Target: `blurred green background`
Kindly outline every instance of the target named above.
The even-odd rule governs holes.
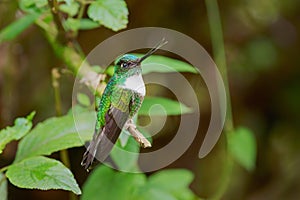
[[[300,1],[288,0],[284,1],[274,0],[259,1],[255,0],[230,0],[218,2],[222,21],[232,105],[234,124],[246,126],[254,132],[257,141],[258,151],[255,171],[249,172],[238,165],[234,165],[227,191],[222,199],[234,200],[246,199],[253,200],[300,199],[300,134],[300,70],[299,66],[300,60],[299,52],[300,48],[299,36],[300,24]],[[11,42],[1,43],[0,51],[0,129],[10,125],[17,116],[24,116],[33,110],[38,111],[34,121],[38,122],[55,115],[54,93],[51,83],[51,69],[55,67],[64,67],[64,63],[55,56],[51,47],[40,30],[36,26],[32,26]],[[206,6],[204,1],[188,0],[184,1],[174,0],[151,0],[144,1],[128,0],[129,18],[128,29],[147,26],[170,28],[183,33],[198,41],[212,56],[211,36],[209,29]],[[197,155],[208,124],[210,113],[210,104],[209,97],[204,84],[198,77],[190,74],[184,74],[198,91],[201,113],[201,122],[197,138],[181,158],[167,168],[187,168],[196,175],[191,187],[198,196],[209,197],[222,186],[222,175],[224,164],[225,139],[223,135],[214,149],[206,158],[200,160]],[[116,33],[101,26],[94,30],[79,32],[78,41],[86,55],[102,41]],[[9,199],[66,199],[69,195],[64,191],[33,191],[22,189],[9,185]],[[0,0],[0,28],[5,27],[21,15],[16,1]],[[71,99],[74,77],[65,73],[61,78],[61,92],[64,114],[71,106]],[[79,183],[83,184],[87,176],[80,166],[80,161],[84,148],[76,148],[69,150],[72,163],[72,170]],[[155,144],[161,146],[172,139],[174,130],[173,123],[167,123],[161,134],[155,138]],[[5,150],[0,159],[1,166],[10,163],[15,155],[17,145],[14,141]],[[172,98],[172,94],[165,93],[165,96]],[[55,153],[52,157],[59,157]]]

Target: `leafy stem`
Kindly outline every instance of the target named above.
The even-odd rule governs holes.
[[[57,35],[57,30],[49,27],[51,26],[47,23],[43,21],[42,17],[38,18],[35,22],[35,24],[45,31],[52,35],[55,35],[53,36]],[[45,17],[44,15],[43,17]]]
[[[61,100],[60,91],[60,87],[59,82],[60,74],[57,68],[53,68],[55,69],[52,69],[52,84],[54,91],[55,100],[56,114],[57,116],[61,116],[62,114]],[[67,149],[63,149],[58,153],[60,153],[60,157],[63,163],[66,167],[70,169],[71,166],[69,157]],[[71,200],[75,200],[77,199],[75,195],[71,192],[70,193],[70,198]]]
[[[0,173],[1,173],[7,170],[9,166],[6,166],[0,169]]]
[[[54,21],[57,27],[58,32],[57,36],[57,40],[63,44],[67,44],[67,40],[64,27],[63,26],[62,21],[62,17],[60,11],[59,13],[58,5],[56,0],[48,0],[48,4],[50,8]]]
[[[229,88],[229,84],[227,72],[226,59],[222,27],[221,20],[217,0],[205,0],[206,5],[211,36],[212,45],[214,57],[215,62],[219,69],[222,76],[225,87],[227,98],[227,109],[225,125],[225,132],[232,131],[234,128],[232,116],[232,110],[230,94]]]
[[[214,194],[214,196],[209,199],[212,200],[217,200],[221,199],[224,194],[226,191],[230,182],[231,178],[231,174],[233,167],[233,163],[234,165],[233,159],[229,153],[227,153],[226,156],[224,163],[223,172],[222,172],[220,180],[222,180],[218,189]]]
[[[53,68],[55,69],[52,69],[52,85],[54,90],[55,102],[56,114],[57,116],[61,116],[62,115],[61,102],[60,89],[59,85],[59,81],[60,75],[57,68]],[[60,152],[60,156],[62,161],[66,167],[70,168],[70,162],[67,150],[61,150]]]
[[[55,69],[52,69],[52,85],[54,90],[55,102],[56,114],[57,116],[61,116],[62,115],[61,104],[60,90],[58,78],[59,80],[60,76],[60,75],[57,68],[53,68]]]
[[[221,73],[224,82],[227,98],[227,110],[224,130],[225,128],[226,138],[228,138],[228,133],[234,130],[234,127],[232,115],[232,109],[230,95],[229,84],[227,72],[226,59],[222,27],[220,15],[217,0],[205,0],[207,11],[210,30],[212,43],[213,52],[215,61]],[[220,186],[214,194],[215,195],[209,199],[214,200],[219,200],[223,196],[227,189],[230,182],[230,178],[232,170],[233,164],[233,160],[231,156],[227,150],[227,155],[224,169],[222,175]]]
[[[85,1],[78,1],[80,2],[80,6],[79,11],[77,16],[77,20],[80,21],[82,19],[86,6],[86,5]],[[74,30],[74,36],[75,38],[78,34],[78,29]]]
[[[90,4],[94,2],[93,0],[90,1],[86,0],[77,0],[78,2],[85,5]]]
[[[81,19],[82,18],[86,7],[86,3],[79,2],[81,3],[81,8],[80,6],[79,12],[77,18],[77,19]]]
[[[4,181],[5,181],[7,177],[4,175],[3,175],[0,180],[0,187]]]

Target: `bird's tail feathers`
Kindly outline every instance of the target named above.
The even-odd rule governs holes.
[[[83,156],[83,161],[82,159],[81,165],[87,170],[89,170],[93,162],[95,157],[100,161],[103,162],[105,161],[111,151],[119,136],[124,125],[128,118],[128,112],[123,112],[119,109],[113,108],[107,113],[105,117],[106,123],[104,127],[100,130],[99,131],[95,131],[95,133],[91,142]]]
[[[81,164],[84,168],[88,171],[92,164],[96,155],[100,141],[102,140],[104,134],[102,130],[101,133],[97,133],[97,131],[95,131],[93,138],[90,143],[88,147],[83,156],[83,158]]]

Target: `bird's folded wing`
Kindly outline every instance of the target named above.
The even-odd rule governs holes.
[[[117,140],[121,132],[123,127],[127,120],[129,116],[129,112],[124,112],[112,106],[106,114],[105,119],[106,123],[102,130],[101,135],[102,135],[99,143],[98,148],[96,155],[96,157],[99,161],[103,162],[108,156],[113,147]]]

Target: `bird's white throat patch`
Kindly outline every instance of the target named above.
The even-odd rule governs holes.
[[[125,81],[120,87],[136,91],[137,92],[144,96],[145,96],[146,92],[145,85],[143,80],[142,75],[138,74],[140,75],[135,75],[128,77]]]

